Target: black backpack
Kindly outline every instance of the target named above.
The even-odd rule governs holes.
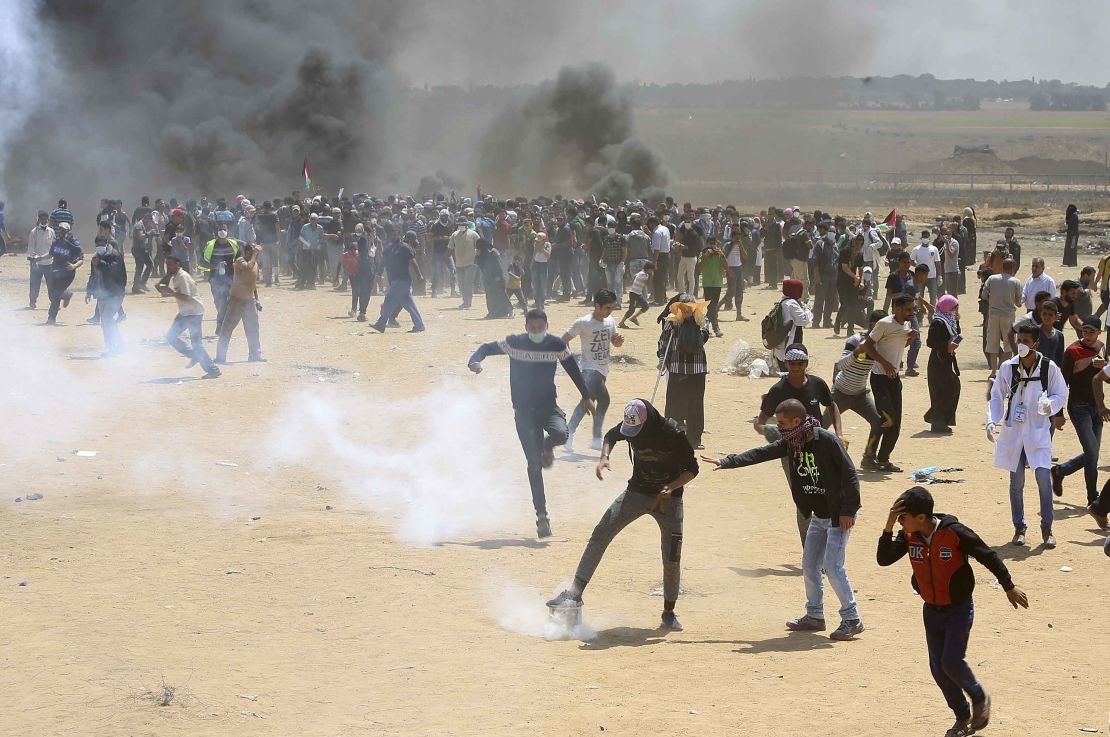
[[[1038,377],[1042,387],[1042,391],[1047,392],[1048,384],[1050,359],[1045,356],[1041,356],[1038,369],[1039,377],[1027,376],[1021,376],[1020,362],[1015,362],[1014,367],[1011,372],[1011,379],[1005,417],[1005,421],[1009,421],[1012,405],[1012,400],[1020,383],[1027,383]]]
[[[761,323],[761,334],[764,347],[770,350],[782,344],[785,340],[793,323],[789,322],[784,322],[781,307],[786,298],[775,304],[763,319]]]

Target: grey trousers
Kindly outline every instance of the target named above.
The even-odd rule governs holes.
[[[877,409],[870,391],[866,390],[856,395],[849,395],[834,389],[832,400],[842,414],[850,410],[855,412],[867,421],[872,430],[881,427],[883,420]]]
[[[575,586],[579,592],[583,591],[595,572],[608,546],[618,533],[635,520],[645,515],[651,515],[660,527],[664,598],[665,608],[672,608],[679,594],[680,580],[680,561],[683,520],[683,506],[681,498],[667,498],[657,504],[658,496],[625,489],[613,502],[596,526],[583,553],[575,575]]]

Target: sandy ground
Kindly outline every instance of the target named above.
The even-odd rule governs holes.
[[[10,256],[0,263],[0,298],[10,366],[0,463],[0,733],[14,735],[462,735],[553,734],[942,735],[952,719],[929,675],[918,599],[909,586],[909,563],[882,570],[874,562],[875,544],[891,500],[910,484],[905,477],[865,475],[861,515],[849,547],[848,567],[868,631],[853,643],[784,631],[783,620],[803,613],[804,596],[793,510],[779,464],[701,475],[687,490],[681,634],[658,631],[660,569],[657,529],[646,519],[627,529],[611,547],[587,594],[586,620],[598,633],[593,642],[543,640],[544,599],[570,577],[592,526],[629,474],[623,451],[605,483],[593,479],[592,458],[561,455],[546,478],[556,539],[536,542],[521,453],[512,429],[505,359],[489,359],[481,377],[466,374],[466,358],[476,343],[521,330],[520,320],[481,321],[482,310],[456,312],[454,299],[420,299],[429,332],[378,334],[346,317],[348,294],[263,291],[264,365],[236,363],[210,383],[159,341],[175,309],[157,296],[127,298],[129,357],[101,362],[101,337],[79,295],[56,330],[39,326],[45,312],[15,312],[25,301],[24,263]],[[986,382],[973,306],[964,321],[974,336],[961,351],[963,398],[954,437],[926,434],[926,378],[907,379],[903,435],[894,459],[905,467],[959,466],[964,483],[933,487],[941,511],[955,513],[995,545],[1032,601],[1030,611],[1015,612],[979,566],[978,616],[968,659],[995,699],[991,734],[1067,735],[1087,726],[1106,730],[1107,692],[1097,669],[1110,640],[1097,622],[1108,565],[1075,476],[1056,505],[1058,549],[1011,548],[1007,486],[981,430]],[[750,291],[745,324],[724,321],[725,339],[710,341],[706,452],[737,452],[760,442],[749,423],[771,381],[729,377],[718,371],[735,338],[754,341],[773,292]],[[652,392],[652,366],[624,364],[609,379],[615,405]],[[815,372],[827,378],[843,340],[819,330],[807,335]],[[656,333],[646,322],[618,353],[650,364]],[[551,329],[561,331],[586,308],[555,304]],[[865,440],[864,423],[852,414],[844,420],[856,459]],[[1070,457],[1079,447],[1070,426],[1058,436],[1057,455]],[[570,411],[574,387],[561,376],[562,406]],[[241,333],[232,345],[232,361],[246,358]],[[175,689],[168,706],[154,703],[164,686]],[[1036,519],[1031,477],[1026,510]],[[835,596],[826,613],[835,625]],[[14,501],[36,491],[44,499]]]

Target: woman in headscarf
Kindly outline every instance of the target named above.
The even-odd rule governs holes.
[[[961,389],[960,372],[954,355],[962,339],[958,314],[959,301],[954,295],[945,295],[938,300],[925,344],[931,349],[927,369],[927,379],[931,406],[924,416],[925,421],[930,423],[932,433],[952,434],[951,426],[955,424],[956,412]]]
[[[487,311],[486,319],[491,319],[511,317],[513,312],[511,303],[507,295],[505,278],[502,269],[499,253],[488,240],[481,238],[476,242],[476,262],[481,272],[483,285],[485,290]]]
[[[1079,210],[1075,204],[1068,204],[1066,211],[1066,238],[1063,257],[1063,266],[1068,266],[1073,267],[1077,265],[1077,254],[1079,234]]]
[[[663,362],[661,369],[668,372],[665,414],[683,425],[691,445],[697,449],[703,449],[702,436],[704,429],[704,397],[708,364],[704,346],[711,334],[706,323],[707,301],[700,302],[690,294],[679,294],[672,299],[657,320],[662,326],[657,355]]]

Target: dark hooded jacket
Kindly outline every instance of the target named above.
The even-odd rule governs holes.
[[[653,495],[658,494],[663,486],[673,481],[687,471],[697,476],[699,469],[694,451],[684,432],[673,419],[663,417],[650,402],[641,399],[647,409],[647,418],[640,432],[634,437],[627,437],[621,433],[621,423],[608,430],[603,442],[613,450],[617,442],[628,441],[633,467],[632,475],[628,481],[628,489],[636,492]],[[680,498],[683,492],[682,487],[673,491],[673,497]]]

